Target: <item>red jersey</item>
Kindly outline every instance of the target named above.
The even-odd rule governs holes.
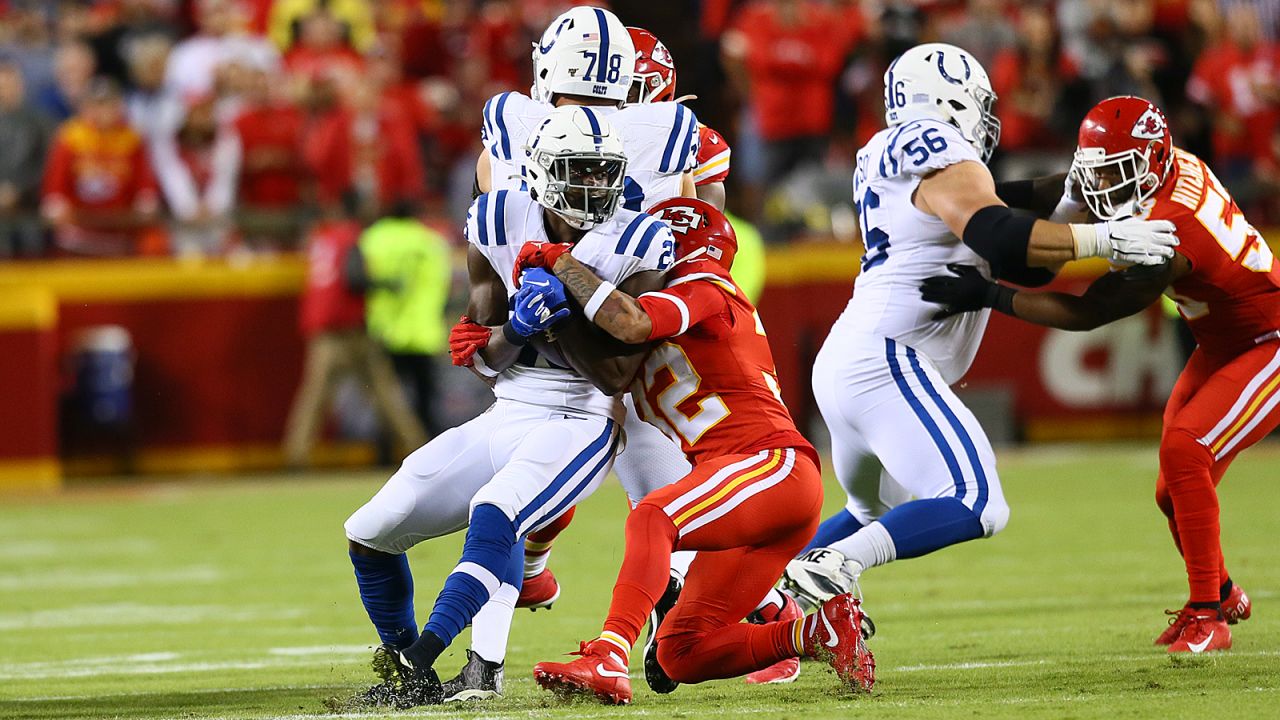
[[[653,323],[649,341],[661,341],[644,360],[636,400],[642,417],[679,443],[692,464],[730,454],[750,454],[773,448],[792,447],[804,450],[817,462],[816,452],[798,431],[781,398],[776,372],[766,334],[755,309],[722,266],[707,258],[678,262],[668,274],[668,285],[664,290],[643,294],[638,301]]]
[[[71,119],[61,127],[50,150],[45,172],[43,193],[46,201],[65,202],[74,208],[94,210],[150,210],[158,201],[158,190],[142,139],[134,130],[123,124],[113,128],[101,129],[78,119]]]
[[[700,186],[712,183],[723,182],[727,179],[730,167],[730,148],[722,135],[707,126],[699,124],[699,147],[696,157],[696,164],[693,170],[693,178],[696,186]]]
[[[365,320],[364,296],[353,291],[344,283],[343,270],[348,254],[358,243],[362,228],[354,222],[334,222],[323,224],[312,231],[307,244],[308,273],[300,305],[300,327],[304,335],[309,338],[321,332],[362,328]]]
[[[235,126],[240,138],[243,156],[239,197],[241,204],[250,207],[282,208],[298,204],[301,200],[301,178],[305,175],[301,155],[301,143],[299,139],[303,133],[306,120],[301,110],[288,105],[269,105],[248,109],[235,120]]]
[[[1265,239],[1250,225],[1222,185],[1203,161],[1188,152],[1175,148],[1171,174],[1145,210],[1149,219],[1166,219],[1174,223],[1180,243],[1176,251],[1190,262],[1193,270],[1173,283],[1170,293],[1204,351],[1214,357],[1233,357],[1280,330],[1280,269]]]

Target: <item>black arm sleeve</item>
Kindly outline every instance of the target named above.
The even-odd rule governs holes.
[[[1032,229],[1036,221],[1034,218],[1016,214],[1010,208],[999,205],[992,205],[978,210],[967,223],[963,232],[963,242],[995,268],[1025,267],[1027,251]]]

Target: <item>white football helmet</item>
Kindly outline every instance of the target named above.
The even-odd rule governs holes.
[[[989,159],[999,141],[1000,125],[992,110],[996,97],[987,74],[979,62],[968,52],[958,47],[943,43],[927,43],[909,49],[892,62],[884,77],[885,89],[886,124],[891,127],[922,117],[932,117],[954,125],[965,139],[977,149],[984,162]]]
[[[549,104],[555,94],[607,99],[625,103],[634,72],[635,52],[633,42],[623,23],[611,11],[596,7],[579,6],[570,9],[553,20],[533,48],[534,82],[531,91],[532,98]]]
[[[531,135],[524,160],[523,176],[534,199],[544,207],[558,215],[575,228],[586,230],[609,219],[616,211],[622,199],[627,162],[621,138],[601,115],[590,107],[570,105],[553,109]]]

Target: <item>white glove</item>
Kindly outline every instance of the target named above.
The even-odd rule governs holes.
[[[1064,182],[1063,194],[1048,219],[1053,222],[1071,222],[1086,219],[1086,208],[1079,185],[1078,170],[1073,160]]]
[[[1116,262],[1145,265],[1158,265],[1173,257],[1174,249],[1179,243],[1173,222],[1165,220],[1143,220],[1131,218],[1087,225],[1081,224],[1070,225],[1076,249],[1076,258],[1101,257]]]

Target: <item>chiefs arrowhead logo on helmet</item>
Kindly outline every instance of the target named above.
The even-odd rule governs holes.
[[[1162,139],[1167,131],[1164,119],[1154,108],[1148,107],[1133,126],[1131,133],[1132,137],[1140,139],[1155,140]]]
[[[737,248],[736,236],[727,218],[711,204],[695,198],[675,197],[659,203],[647,212],[656,216],[670,227],[676,239],[676,260],[695,257],[701,252],[727,269],[731,268]]]
[[[670,68],[674,68],[674,61],[668,49],[659,40],[655,45],[651,53],[652,60],[665,67]]]

